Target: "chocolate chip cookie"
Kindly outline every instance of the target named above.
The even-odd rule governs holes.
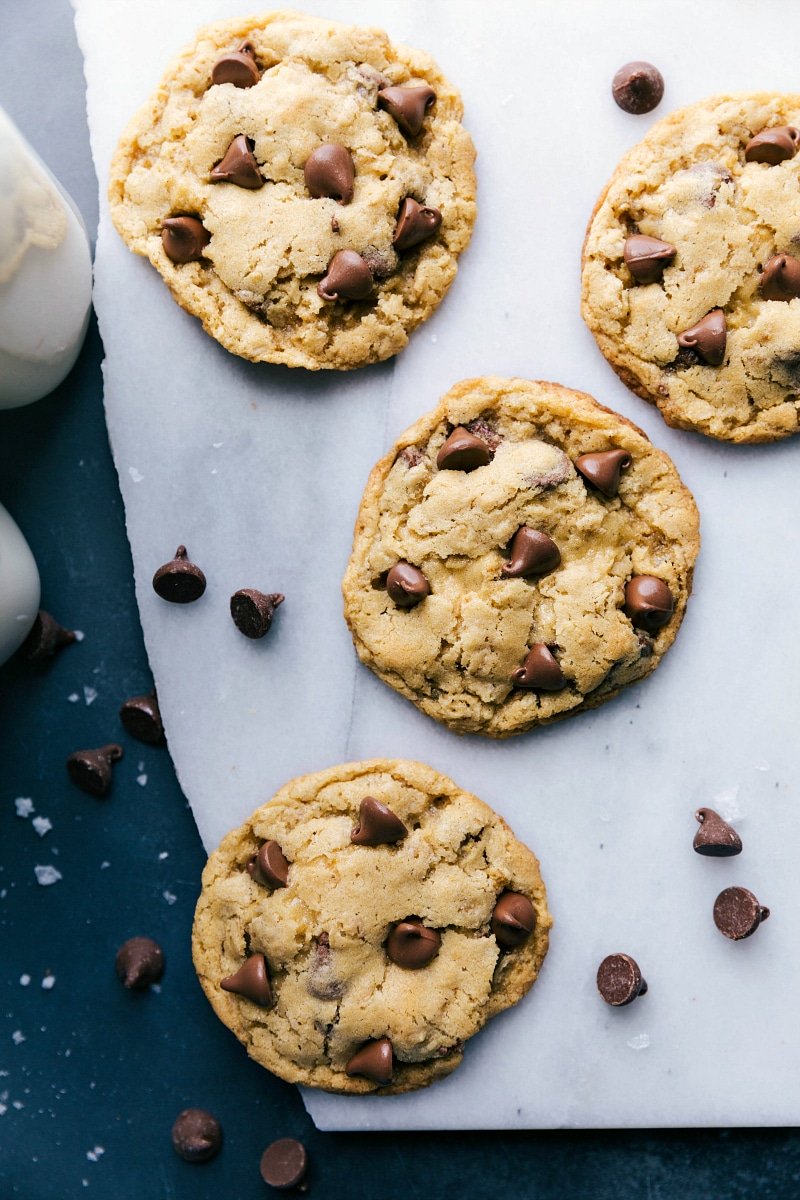
[[[686,608],[700,536],[695,503],[667,455],[653,447],[640,429],[585,395],[551,383],[486,377],[457,383],[434,410],[406,431],[370,475],[356,524],[353,550],[343,583],[345,614],[361,661],[425,712],[455,730],[505,737],[599,704],[655,669],[674,639]]]
[[[737,443],[770,442],[797,432],[800,422],[800,224],[797,199],[800,188],[800,96],[758,93],[716,97],[673,113],[652,128],[645,139],[624,157],[600,198],[589,224],[583,251],[583,316],[607,359],[630,389],[658,407],[668,424]]]
[[[113,158],[110,187],[111,218],[130,248],[153,262],[176,298],[227,349],[248,359],[303,367],[348,369],[388,358],[404,348],[410,332],[436,309],[456,274],[458,256],[469,241],[475,214],[474,145],[461,125],[461,98],[425,53],[392,44],[383,32],[279,11],[256,19],[220,22],[205,28],[168,70],[156,94],[131,122]]]
[[[463,1059],[463,1043],[495,1015],[518,1002],[533,984],[547,951],[551,919],[536,858],[492,809],[428,766],[404,760],[376,760],[339,766],[294,780],[225,839],[206,865],[193,931],[194,962],[203,988],[218,1016],[245,1045],[251,1057],[286,1080],[338,1092],[390,1094],[420,1088],[453,1071]]]

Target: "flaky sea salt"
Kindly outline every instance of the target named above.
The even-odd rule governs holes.
[[[134,483],[138,483],[143,481],[144,477],[139,470],[135,467],[128,467],[128,473],[131,479]]]
[[[48,886],[56,883],[62,879],[62,874],[53,866],[48,864],[46,865],[35,865],[34,872],[38,883],[43,886]]]
[[[97,1145],[91,1150],[86,1152],[86,1156],[89,1161],[93,1162],[97,1162],[101,1156],[105,1153],[104,1147]]]
[[[734,785],[715,794],[713,798],[712,807],[727,821],[742,820],[743,814],[738,799],[740,789],[739,785]]]
[[[31,976],[28,974],[24,974],[20,976],[19,982],[21,986],[26,987],[30,984],[31,980]]]
[[[75,639],[79,643],[83,641],[85,636],[84,632],[77,629],[73,631]]]
[[[15,1030],[11,1035],[13,1043],[16,1045],[20,1045],[26,1040],[24,1035],[21,1030]]]
[[[31,797],[17,797],[14,802],[17,816],[23,818],[27,818],[34,810],[34,805]]]
[[[650,1039],[649,1035],[645,1033],[636,1035],[627,1041],[627,1045],[631,1048],[638,1051],[649,1047],[650,1043]]]
[[[148,779],[147,773],[142,773],[136,776],[136,782],[142,787],[146,786]]]
[[[43,836],[53,828],[52,823],[47,817],[41,816],[35,816],[32,821],[33,827],[39,836]]]
[[[173,905],[177,900],[177,896],[169,891],[166,890],[162,892],[163,899],[170,905]]]
[[[97,690],[89,686],[84,685],[83,691],[85,703],[88,708],[97,698],[98,694]]]
[[[51,990],[54,986],[56,982],[56,977],[48,971],[41,980],[41,988],[45,990]]]
[[[73,692],[67,698],[70,703],[77,703],[80,699],[79,693]]]

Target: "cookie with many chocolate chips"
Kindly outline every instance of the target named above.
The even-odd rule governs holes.
[[[646,138],[623,158],[599,200],[589,223],[583,251],[583,316],[609,363],[633,391],[658,407],[668,424],[735,443],[769,442],[793,434],[800,428],[800,225],[797,218],[797,197],[800,186],[800,96],[759,93],[720,96],[675,112],[651,128]]]
[[[551,383],[487,377],[457,383],[434,410],[406,431],[370,475],[356,524],[352,554],[343,583],[345,615],[361,660],[429,715],[457,730],[505,737],[597,705],[655,669],[676,636],[688,599],[699,542],[698,510],[670,460],[634,425],[584,395]]]
[[[193,955],[201,985],[220,1019],[236,1034],[252,1058],[286,1080],[337,1092],[397,1094],[422,1087],[452,1072],[462,1061],[464,1043],[494,1015],[517,1003],[534,983],[547,951],[551,919],[537,860],[495,811],[431,768],[412,761],[382,759],[339,766],[291,781],[219,845],[206,866],[193,931]],[[284,884],[251,869],[265,846],[277,847],[288,866]]]
[[[288,12],[275,12],[257,19],[223,21],[207,27],[169,68],[155,95],[131,122],[118,147],[111,167],[110,200],[113,222],[131,249],[154,263],[180,305],[201,320],[207,332],[229,350],[248,359],[303,367],[347,369],[386,359],[404,348],[411,331],[435,310],[455,277],[458,256],[468,243],[475,215],[474,147],[461,123],[461,98],[427,54],[391,43],[384,32]]]

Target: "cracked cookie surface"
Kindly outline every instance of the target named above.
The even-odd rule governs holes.
[[[201,320],[207,332],[229,350],[248,359],[311,368],[350,368],[391,357],[405,346],[410,332],[436,309],[456,274],[458,256],[469,241],[475,214],[474,147],[462,125],[461,98],[427,54],[391,43],[381,30],[349,26],[289,12],[275,12],[256,19],[222,22],[206,27],[170,67],[152,99],[131,122],[113,158],[109,196],[114,224],[131,249],[151,260],[180,304]],[[317,290],[339,251],[356,252],[368,266],[360,298],[332,299]],[[387,88],[432,88],[436,99],[425,109],[419,133],[405,132],[378,92]],[[206,232],[191,261],[173,261],[162,242],[163,222],[181,216],[200,220]],[[221,57],[252,59],[254,84],[212,83],[212,74]],[[398,242],[398,214],[408,198],[424,207],[414,215]],[[333,144],[333,157],[304,170],[314,152]],[[348,155],[354,168],[353,193],[349,200]],[[212,172],[224,158],[226,168],[212,180]]]
[[[654,670],[673,641],[684,613],[699,545],[699,521],[694,501],[667,455],[655,448],[638,428],[585,395],[551,383],[484,377],[455,384],[434,410],[405,432],[370,475],[357,519],[352,553],[343,583],[345,616],[361,661],[425,712],[457,731],[505,737],[594,706]],[[539,574],[504,576],[518,555],[517,534],[525,528],[557,549]],[[457,429],[484,443],[490,460],[467,471],[439,464]],[[410,604],[392,584],[398,562],[423,576],[428,588],[418,586]],[[604,495],[573,463],[585,455],[600,455],[600,482],[614,495]],[[669,591],[663,615],[642,613],[643,590]],[[619,479],[609,478],[607,452],[614,451]]]
[[[463,1044],[493,1016],[519,1001],[534,982],[546,953],[551,922],[537,860],[495,811],[429,767],[404,760],[376,760],[339,766],[293,780],[224,840],[206,864],[193,930],[193,955],[200,982],[217,1014],[245,1045],[251,1057],[286,1080],[335,1091],[397,1093],[424,1086],[454,1070],[463,1059]],[[386,942],[394,927],[413,916],[440,936],[439,952],[425,965],[411,970],[388,957]],[[367,796],[389,808],[407,831],[390,844],[353,844],[351,836]],[[260,1005],[219,985],[256,956],[263,954],[271,980],[272,1006]],[[345,1069],[363,1048],[389,1038],[393,1062],[390,1081],[382,1083]],[[507,910],[509,893],[529,911],[532,930],[504,949],[495,936],[499,897]],[[248,872],[248,863],[270,842],[277,843],[288,864],[285,886],[272,887]]]
[[[644,140],[623,158],[599,200],[589,224],[583,252],[582,314],[608,361],[631,389],[658,407],[668,424],[732,442],[771,442],[797,432],[800,421],[800,298],[769,299],[763,294],[764,268],[775,255],[800,255],[800,160],[797,137],[783,138],[786,149],[747,161],[747,144],[764,130],[800,129],[800,96],[759,93],[717,97],[678,111],[654,125]],[[640,234],[667,243],[675,252],[654,282],[637,282],[623,258],[627,238]],[[708,362],[694,345],[681,347],[678,336],[721,309],[728,335]]]

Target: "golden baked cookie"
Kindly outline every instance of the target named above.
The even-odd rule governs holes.
[[[303,367],[348,369],[388,358],[404,348],[410,332],[437,308],[456,274],[458,257],[469,241],[475,214],[474,147],[462,125],[461,98],[427,54],[391,43],[385,33],[290,12],[274,12],[258,18],[225,21],[206,27],[170,67],[155,94],[131,122],[113,158],[109,194],[113,222],[131,249],[153,262],[177,300],[227,349],[248,359]]]
[[[646,138],[623,158],[600,198],[590,221],[583,250],[582,314],[606,358],[630,389],[658,407],[668,424],[732,442],[767,442],[794,434],[800,425],[800,172],[800,96],[756,93],[716,97],[675,112],[652,127]]]
[[[552,383],[485,377],[455,384],[436,408],[407,430],[371,472],[357,518],[352,554],[343,582],[345,615],[361,660],[423,711],[457,731],[504,737],[597,705],[655,669],[676,636],[687,602],[700,538],[697,506],[667,455],[654,447],[641,430],[585,395]]]
[[[289,1081],[343,1093],[398,1093],[422,1087],[453,1071],[463,1060],[463,1044],[493,1016],[518,1002],[534,983],[546,953],[551,922],[537,860],[492,809],[431,768],[412,761],[382,759],[339,766],[293,780],[225,839],[207,862],[194,922],[193,955],[200,982],[216,1013],[260,1064]]]

